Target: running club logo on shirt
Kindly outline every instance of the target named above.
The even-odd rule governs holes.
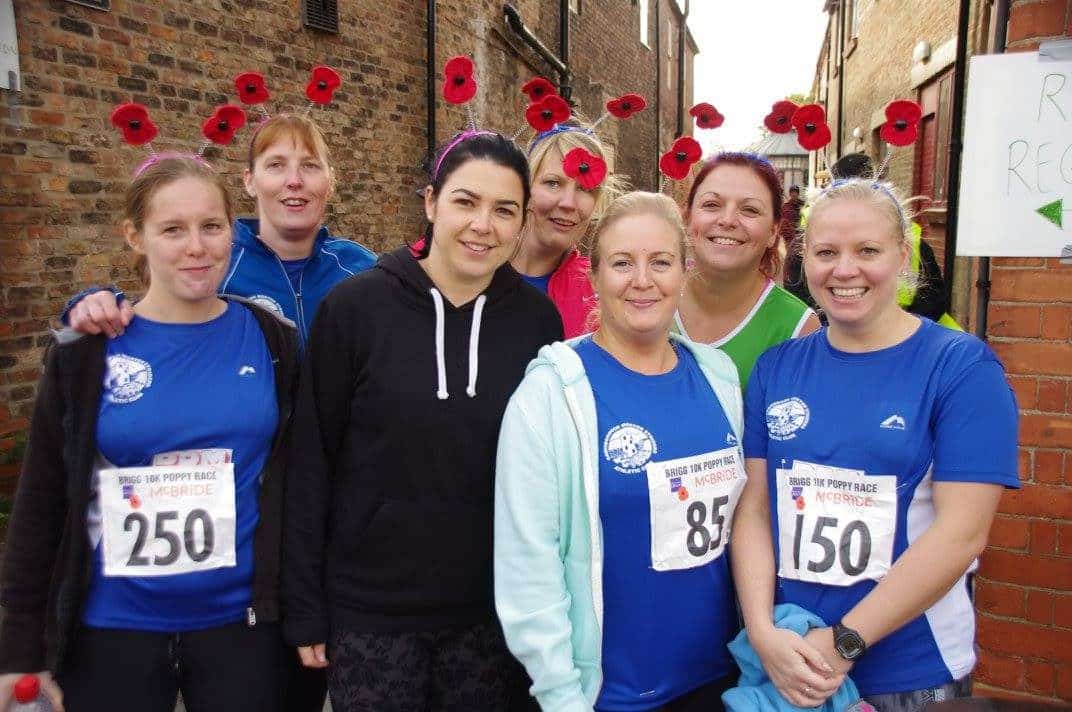
[[[623,474],[634,474],[645,471],[646,465],[658,451],[657,443],[651,433],[642,427],[631,423],[622,423],[611,428],[605,436],[603,445],[604,455],[608,460],[612,462],[616,471]]]
[[[781,441],[795,438],[798,431],[806,427],[810,419],[810,412],[808,406],[800,398],[792,397],[771,403],[766,410],[766,421],[770,438]]]
[[[142,359],[122,354],[107,356],[106,363],[107,368],[104,381],[105,397],[107,401],[117,404],[131,403],[141,398],[145,389],[151,386],[153,378],[152,370],[150,364]]]
[[[281,305],[274,299],[266,295],[260,294],[249,297],[249,301],[260,307],[280,316],[285,316]]]

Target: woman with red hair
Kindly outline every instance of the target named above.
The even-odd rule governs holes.
[[[783,196],[781,181],[772,164],[758,155],[746,153],[721,153],[707,160],[693,182],[684,211],[694,262],[691,278],[687,281],[675,319],[676,331],[694,341],[711,344],[724,350],[737,365],[743,389],[758,356],[772,345],[819,329],[819,320],[807,305],[774,281],[781,262],[777,246]]]

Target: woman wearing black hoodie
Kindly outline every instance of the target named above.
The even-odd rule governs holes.
[[[491,571],[493,476],[499,426],[507,402],[540,346],[562,338],[561,320],[551,302],[506,263],[515,249],[529,199],[528,169],[522,151],[496,132],[466,132],[456,137],[439,153],[424,200],[430,229],[419,249],[403,248],[384,255],[373,269],[339,284],[322,303],[311,332],[297,405],[287,494],[284,573],[285,634],[308,667],[328,667],[329,689],[335,712],[358,710],[498,710],[506,708],[513,665],[494,613]]]

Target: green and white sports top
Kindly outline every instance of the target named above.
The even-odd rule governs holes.
[[[767,284],[755,305],[738,325],[724,337],[710,344],[723,350],[731,359],[738,369],[742,390],[746,387],[748,379],[758,357],[768,348],[799,335],[806,322],[814,313],[804,302],[769,279]],[[679,312],[675,312],[672,331],[690,339],[685,329]]]

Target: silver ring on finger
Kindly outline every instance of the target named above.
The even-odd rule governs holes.
[[[809,686],[805,686],[804,690],[804,694],[808,696],[810,696],[812,692],[812,688]]]

